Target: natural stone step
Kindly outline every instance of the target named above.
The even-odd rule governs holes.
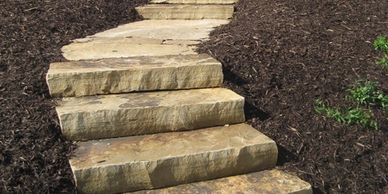
[[[59,118],[63,133],[68,139],[75,140],[85,140],[126,136],[157,133],[171,131],[188,130],[227,124],[239,123],[245,121],[243,108],[245,99],[230,90],[221,88],[213,88],[211,89],[203,89],[151,92],[96,96],[91,96],[75,98],[64,98],[56,108]]]
[[[230,21],[226,20],[210,20],[207,19],[203,20],[146,20],[125,24],[109,30],[102,32],[96,34],[88,37],[85,39],[98,38],[123,38],[127,37],[138,38],[144,38],[164,40],[204,40],[208,39],[210,32],[216,27],[227,24]]]
[[[232,18],[234,10],[234,5],[204,5],[182,4],[150,4],[140,7],[135,8],[143,18],[148,19],[180,19],[193,20],[200,19],[227,19]]]
[[[230,193],[237,194],[313,194],[312,189],[310,184],[300,179],[296,176],[291,175],[278,170],[268,170],[264,171],[241,175],[194,183],[181,185],[162,189],[150,190],[146,190],[128,193],[126,194],[176,194],[180,193],[189,194],[203,194],[201,193],[216,194]]]
[[[222,65],[217,61],[211,57],[205,54],[200,55],[184,55],[153,57],[138,57],[114,59],[106,59],[90,61],[75,61],[56,63],[51,64],[47,76],[47,81],[51,96],[80,96],[101,94],[124,93],[136,91],[163,90],[185,89],[196,88],[208,88],[221,86],[223,80]]]
[[[62,48],[62,53],[65,58],[69,60],[91,60],[109,58],[118,58],[142,56],[155,56],[178,55],[196,54],[194,45],[198,43],[197,41],[175,40],[169,40],[153,39],[143,38],[122,37],[118,38],[93,38],[76,40],[76,41]]]
[[[75,155],[70,161],[78,190],[82,193],[116,193],[164,187],[234,175],[273,168],[277,159],[277,148],[275,142],[248,125],[244,124],[234,125],[182,132],[165,133],[142,136],[137,136],[79,143]]]
[[[233,4],[238,2],[238,0],[150,0],[150,3],[161,3],[178,4]]]

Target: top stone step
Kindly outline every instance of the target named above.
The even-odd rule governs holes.
[[[159,3],[176,4],[234,4],[238,2],[238,0],[151,0],[150,3]]]
[[[145,19],[150,19],[161,20],[168,19],[173,20],[177,19],[184,20],[210,19],[228,19],[232,18],[234,11],[234,6],[230,5],[200,4],[197,5],[193,4],[151,4],[135,8],[139,14]]]

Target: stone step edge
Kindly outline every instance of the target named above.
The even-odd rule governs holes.
[[[78,147],[69,162],[75,178],[78,190],[82,193],[104,193],[111,192],[115,193],[166,187],[187,183],[235,175],[274,168],[278,153],[276,144],[274,141],[247,124],[237,124],[228,126],[206,128],[193,131],[176,132],[118,138],[106,139],[97,141],[79,142]],[[213,143],[218,140],[218,144]]]
[[[240,0],[150,0],[149,4],[215,4],[226,5],[235,4]]]
[[[154,190],[147,190],[125,193],[123,194],[170,194],[183,193],[187,194],[210,193],[247,193],[272,194],[276,193],[287,194],[311,194],[313,193],[311,185],[298,177],[281,171],[276,169],[268,170],[246,174],[228,177],[205,181],[186,184]]]
[[[177,55],[153,57],[134,57],[114,59],[87,60],[52,63],[46,75],[46,80],[51,96],[58,97],[75,97],[97,95],[116,94],[121,93],[151,91],[189,89],[222,87],[223,77],[222,66],[220,62],[205,54],[197,54],[195,55]]]

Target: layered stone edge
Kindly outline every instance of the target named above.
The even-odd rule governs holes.
[[[194,153],[191,155],[184,155],[170,156],[151,161],[124,161],[121,163],[105,165],[97,165],[84,168],[78,168],[74,166],[72,160],[70,160],[71,167],[80,193],[117,193],[159,188],[215,179],[230,176],[264,170],[273,168],[276,164],[278,152],[277,147],[275,142],[264,135],[257,131],[257,135],[264,136],[266,140],[237,147],[231,147],[225,146],[225,149],[217,150],[212,150],[201,153]],[[205,174],[196,170],[199,164],[206,165],[206,167],[198,167],[207,169]],[[167,134],[154,134],[157,135],[169,135]],[[182,176],[177,176],[182,172]],[[246,127],[251,127],[247,124]],[[189,174],[183,175],[185,173]]]
[[[128,64],[128,67],[116,67],[113,65],[109,68],[104,68],[103,64],[99,70],[97,64],[95,68],[79,67],[83,64],[92,63],[114,63],[118,60],[113,60],[112,62],[108,59],[96,61],[78,61],[58,63],[52,63],[46,76],[46,80],[49,87],[50,94],[55,97],[74,97],[107,94],[112,94],[133,92],[148,91],[183,89],[191,89],[220,87],[223,81],[222,64],[210,57],[211,61],[204,62],[194,57],[193,64],[176,64],[180,61],[173,61],[172,64],[154,65],[146,63],[134,66],[130,63],[121,62],[121,64]],[[56,68],[55,67],[64,64],[75,67],[72,70]]]

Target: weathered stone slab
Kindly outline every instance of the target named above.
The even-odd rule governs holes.
[[[68,139],[75,140],[85,140],[117,137],[175,131],[195,129],[215,126],[227,124],[240,123],[245,121],[243,108],[244,104],[244,98],[230,90],[221,88],[213,88],[211,89],[203,89],[151,92],[135,93],[113,95],[93,96],[74,98],[65,98],[59,104],[56,109],[58,114],[63,133]]]
[[[212,128],[183,132],[166,133],[142,136],[137,136],[79,143],[78,148],[75,152],[75,156],[69,161],[80,193],[116,193],[147,189],[157,188],[211,179],[273,168],[277,160],[277,148],[275,142],[248,125],[243,124]]]
[[[51,96],[64,96],[68,97],[75,96],[81,96],[101,94],[126,93],[136,91],[165,90],[203,88],[208,88],[221,86],[223,79],[222,64],[206,54],[196,55],[182,55],[154,57],[138,57],[114,59],[107,59],[88,61],[75,61],[56,63],[51,64],[47,76],[47,81]]]
[[[136,38],[126,37],[124,38],[87,38],[78,40],[62,48],[62,53],[65,58],[69,60],[92,60],[108,58],[118,58],[142,56],[155,56],[178,55],[196,54],[194,45],[199,43],[195,41],[173,40],[165,40],[141,38]]]
[[[227,24],[230,21],[226,20],[203,20],[146,20],[125,24],[109,30],[95,34],[87,38],[114,38],[123,37],[144,38],[166,40],[203,40],[207,39],[211,31],[216,27]]]
[[[213,180],[181,185],[173,187],[154,190],[147,190],[135,192],[131,194],[175,194],[179,193],[190,194],[200,194],[204,193],[209,194],[225,194],[229,193],[238,194],[313,194],[310,184],[302,180],[297,177],[278,170],[270,170],[268,171],[264,171],[248,174],[217,179]]]
[[[150,3],[162,3],[179,4],[233,4],[238,2],[238,0],[151,0]]]
[[[183,4],[150,4],[140,7],[135,8],[143,18],[148,19],[183,19],[187,20],[208,19],[228,19],[232,18],[234,10],[234,5],[205,5]]]

